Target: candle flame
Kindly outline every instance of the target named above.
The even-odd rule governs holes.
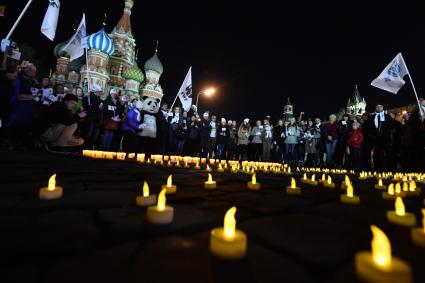
[[[372,256],[373,262],[377,265],[382,269],[387,271],[391,269],[391,258],[392,260],[391,251],[391,245],[389,240],[385,233],[375,225],[371,225],[371,229],[373,234],[373,238],[371,244]]]
[[[149,195],[149,187],[147,181],[144,181],[143,188],[143,197],[148,197]]]
[[[172,175],[169,175],[168,179],[167,180],[167,187],[171,187],[172,185]]]
[[[48,184],[48,191],[54,191],[56,187],[56,174],[52,175],[49,179]]]
[[[395,208],[396,214],[400,216],[404,216],[405,214],[405,207],[403,201],[401,197],[397,197],[395,203]]]
[[[306,180],[307,178],[307,176],[305,172],[303,175],[303,179]],[[291,182],[292,182],[292,181],[291,180]]]
[[[287,173],[291,173],[291,167],[289,167],[288,166]]]
[[[390,185],[389,183],[388,190],[388,194],[390,195],[394,195],[395,191],[394,193],[394,185],[392,182]]]
[[[324,181],[326,180],[326,175],[324,174],[322,174],[322,176],[321,180]]]
[[[332,180],[331,176],[328,176],[327,182],[328,184],[332,184]]]
[[[395,192],[396,194],[400,194],[401,192],[401,186],[399,181],[395,186]]]
[[[353,187],[350,183],[348,184],[347,185],[347,193],[346,191],[347,197],[352,197],[354,196]]]
[[[252,181],[251,182],[252,184],[256,184],[256,175],[255,172],[252,176]]]
[[[162,189],[158,196],[157,204],[157,208],[160,212],[161,211],[165,210],[166,204],[166,189]]]
[[[294,178],[292,176],[291,178],[291,188],[296,188],[296,182]]]
[[[348,176],[346,174],[345,177],[345,184],[347,185],[351,183],[351,182]]]
[[[379,178],[378,182],[378,186],[383,186],[383,183],[382,178]]]
[[[210,174],[208,174],[208,182],[211,183],[213,182],[212,175]]]
[[[221,169],[222,169],[222,167],[221,163],[220,163],[218,168]]]
[[[314,173],[311,177],[311,181],[315,182],[315,178],[316,176]]]
[[[235,219],[236,207],[231,207],[226,213],[224,219],[224,232],[225,238],[230,239],[231,239],[234,237],[236,228],[236,221]]]
[[[407,182],[403,182],[403,191],[409,191],[409,184]]]
[[[413,179],[411,182],[410,180],[409,187],[409,191],[411,191],[412,192],[416,190],[416,183]]]

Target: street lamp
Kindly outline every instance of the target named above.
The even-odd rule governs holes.
[[[195,108],[197,113],[198,109],[198,105],[199,97],[200,94],[204,94],[204,95],[209,96],[213,95],[216,91],[215,88],[211,88],[213,87],[200,91],[197,95],[196,101],[196,105]]]

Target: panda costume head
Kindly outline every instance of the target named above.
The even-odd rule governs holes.
[[[151,114],[157,114],[160,108],[160,104],[161,100],[160,99],[148,96],[144,96],[142,99],[143,103],[143,110]]]

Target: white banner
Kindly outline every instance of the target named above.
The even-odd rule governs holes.
[[[59,0],[50,0],[50,2],[45,15],[41,28],[41,32],[48,38],[52,41],[54,41],[58,20],[60,8],[60,4]]]
[[[405,62],[401,53],[398,53],[396,57],[386,67],[382,72],[376,79],[372,81],[371,85],[395,94],[398,92],[405,83],[403,77],[408,74],[407,66],[406,66]]]
[[[191,66],[187,74],[183,83],[180,88],[178,95],[180,99],[183,108],[185,112],[189,111],[192,105],[192,77],[191,70]]]
[[[76,32],[71,39],[63,49],[65,51],[70,55],[70,61],[72,61],[84,55],[84,49],[86,46],[86,29],[85,14],[83,14],[83,17],[79,26]]]

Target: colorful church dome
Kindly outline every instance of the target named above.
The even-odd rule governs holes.
[[[114,52],[115,50],[114,45],[112,41],[105,31],[103,27],[100,31],[89,36],[88,36],[87,40],[87,44],[89,49],[96,49],[102,52],[111,56]]]
[[[160,76],[163,72],[163,66],[157,55],[157,52],[155,52],[154,56],[150,58],[150,59],[146,61],[144,66],[145,72],[152,71],[157,72]]]
[[[65,57],[69,58],[70,57],[68,53],[62,49],[67,45],[68,41],[66,41],[61,43],[60,43],[56,45],[54,49],[54,53],[55,57],[59,58],[61,57]]]
[[[133,80],[138,82],[141,83],[144,81],[144,76],[143,72],[139,69],[136,63],[135,62],[134,66],[128,69],[124,72],[123,77],[127,80]]]

